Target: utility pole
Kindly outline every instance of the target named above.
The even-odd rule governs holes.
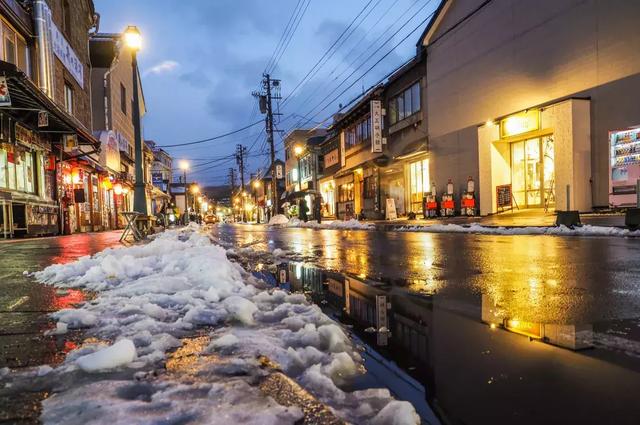
[[[274,128],[273,118],[282,114],[273,112],[273,100],[277,101],[281,99],[280,90],[280,80],[271,79],[270,74],[264,73],[262,83],[264,92],[254,92],[253,95],[259,98],[260,111],[266,115],[265,120],[265,128],[270,149],[271,171],[271,202],[273,215],[278,214],[279,210],[278,205],[277,180],[276,178],[275,159]]]
[[[233,221],[236,221],[236,214],[234,202],[234,196],[236,177],[235,173],[235,169],[231,167],[229,169],[230,189],[231,187],[230,194],[230,206],[232,211]]]
[[[240,177],[241,183],[240,194],[241,192],[241,198],[242,216],[244,222],[245,214],[245,195],[244,190],[245,192],[244,169],[244,159],[248,149],[240,144],[236,145],[236,161],[239,168]]]

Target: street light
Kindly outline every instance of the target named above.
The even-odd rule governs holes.
[[[134,129],[135,153],[135,175],[134,198],[134,211],[148,215],[146,196],[146,189],[144,180],[143,161],[143,151],[141,129],[139,90],[137,56],[137,52],[142,48],[142,40],[140,32],[136,26],[128,26],[123,35],[123,40],[125,45],[131,52],[132,73],[133,87],[133,105],[132,118]]]

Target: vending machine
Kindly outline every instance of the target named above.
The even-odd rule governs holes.
[[[614,207],[631,206],[635,206],[637,201],[636,188],[637,180],[640,179],[640,128],[623,130],[609,132],[610,151],[609,172],[609,204]]]

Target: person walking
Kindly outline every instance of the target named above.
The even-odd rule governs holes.
[[[305,222],[309,221],[308,220],[308,215],[309,209],[306,201],[303,197],[300,202],[299,207],[299,218]]]

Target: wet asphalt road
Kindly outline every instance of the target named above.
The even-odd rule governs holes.
[[[271,229],[264,226],[220,225],[212,230],[214,236],[227,244],[262,251],[285,250],[292,260],[323,269],[340,272],[373,286],[383,283],[390,284],[393,310],[418,322],[425,341],[412,350],[412,369],[418,369],[432,405],[441,412],[446,422],[461,424],[492,423],[636,423],[640,422],[640,404],[636,401],[640,386],[640,242],[630,239],[594,237],[506,236],[296,229]]]

